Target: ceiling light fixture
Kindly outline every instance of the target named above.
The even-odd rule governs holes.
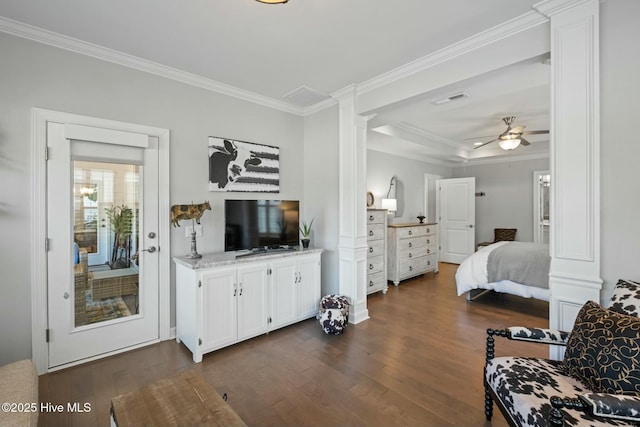
[[[520,139],[516,138],[514,139],[501,139],[499,142],[499,146],[504,150],[512,150],[516,148],[520,145],[521,141]]]
[[[288,2],[288,0],[255,0],[262,3],[271,4],[283,4]]]

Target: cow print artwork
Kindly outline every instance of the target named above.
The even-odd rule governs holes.
[[[279,148],[271,146],[216,137],[209,137],[209,191],[260,192],[279,193]]]

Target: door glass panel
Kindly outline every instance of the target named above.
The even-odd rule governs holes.
[[[139,165],[77,160],[73,161],[73,219],[74,254],[72,258],[74,265],[74,311],[76,327],[108,321],[139,314],[139,275],[138,248],[140,227],[139,214],[141,193]]]

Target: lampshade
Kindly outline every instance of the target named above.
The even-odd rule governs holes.
[[[522,140],[515,138],[517,139],[508,139],[500,140],[499,142],[499,146],[504,150],[512,150],[516,148],[520,145],[521,141]]]
[[[381,208],[386,210],[390,212],[394,212],[397,211],[397,200],[395,199],[382,199],[381,204]]]

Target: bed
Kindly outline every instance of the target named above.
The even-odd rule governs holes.
[[[483,293],[489,291],[512,294],[523,297],[549,301],[550,293],[548,282],[550,260],[548,245],[526,242],[506,242],[502,241],[483,247],[463,261],[460,265],[455,276],[458,295],[466,294],[469,301]]]

